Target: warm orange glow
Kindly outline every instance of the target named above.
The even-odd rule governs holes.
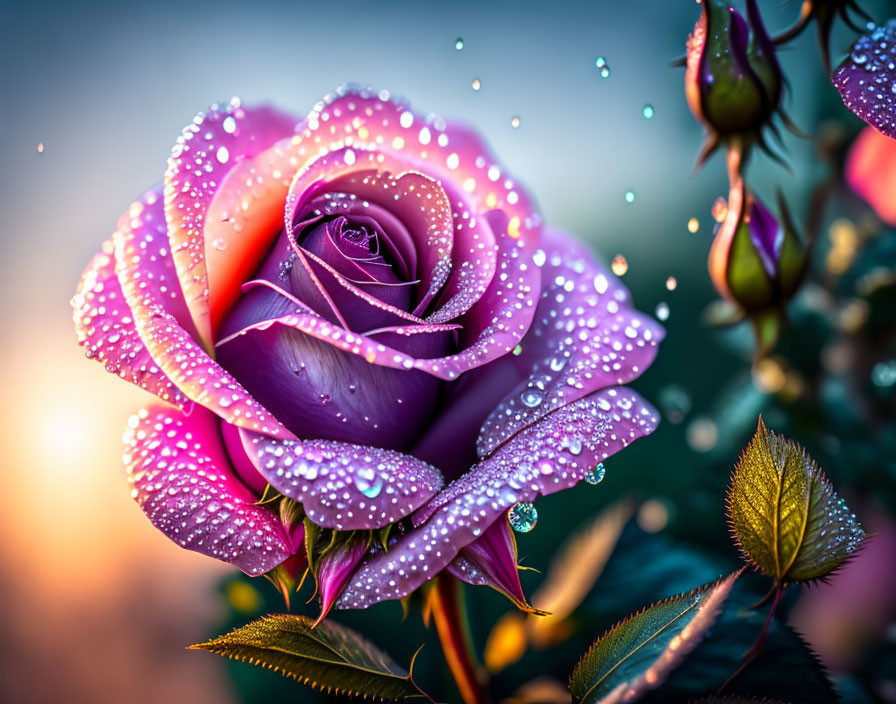
[[[854,142],[847,158],[845,170],[846,180],[853,189],[870,204],[882,220],[891,225],[896,225],[896,140],[888,137],[872,127],[866,127]]]

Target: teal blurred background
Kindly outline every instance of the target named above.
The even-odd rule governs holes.
[[[668,304],[668,341],[638,388],[660,405],[667,420],[657,433],[608,463],[607,481],[539,501],[539,528],[519,540],[524,564],[542,569],[569,529],[615,498],[634,492],[648,502],[642,528],[693,540],[735,564],[724,526],[722,494],[735,453],[771,399],[751,386],[747,330],[717,333],[704,328],[698,314],[714,297],[704,266],[712,233],[711,205],[727,188],[720,158],[696,175],[693,163],[703,135],[684,104],[683,71],[668,65],[679,56],[701,8],[691,0],[552,2],[15,2],[0,3],[0,163],[2,368],[0,507],[0,625],[6,642],[0,661],[0,699],[6,702],[237,702],[223,662],[181,648],[224,627],[234,616],[219,587],[232,570],[168,544],[132,503],[120,464],[120,434],[127,416],[150,398],[86,360],[74,340],[68,303],[82,269],[132,200],[160,178],[179,130],[211,102],[238,96],[246,103],[269,101],[300,114],[345,80],[370,84],[408,98],[416,108],[478,125],[508,169],[534,193],[548,223],[576,232],[608,261],[621,253],[629,264],[624,279],[643,311]],[[810,31],[780,54],[791,85],[785,108],[800,128],[811,133],[833,116],[846,132],[857,131],[822,70]],[[749,173],[756,191],[767,200],[781,187],[797,215],[805,212],[813,184],[825,175],[811,141],[786,136],[787,170],[760,156]],[[799,1],[760,0],[769,28],[782,30],[798,15]],[[473,604],[481,636],[506,604],[487,593]],[[842,445],[818,435],[799,438],[825,459]],[[375,609],[369,624],[393,624],[401,610],[392,603]],[[853,39],[840,26],[831,43],[835,62]],[[394,648],[401,655],[415,650],[424,632],[410,627],[409,637]],[[386,647],[397,629],[385,625],[373,638]],[[888,2],[863,4],[881,20]],[[721,391],[734,378],[743,382],[725,401]],[[594,63],[605,56],[611,74],[603,79]],[[526,573],[530,591],[542,579]],[[364,629],[366,614],[348,617]]]

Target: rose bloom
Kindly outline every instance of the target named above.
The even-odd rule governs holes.
[[[162,184],[132,204],[85,272],[72,302],[78,337],[90,358],[162,399],[129,419],[124,459],[135,499],[155,526],[183,547],[229,562],[250,575],[267,575],[288,593],[307,572],[315,577],[324,616],[330,608],[363,608],[382,600],[402,598],[444,570],[467,582],[495,586],[525,609],[508,512],[516,504],[575,485],[606,458],[656,427],[656,411],[624,384],[639,376],[652,361],[664,332],[653,320],[633,310],[627,290],[573,238],[544,226],[531,198],[492,156],[479,136],[467,127],[416,114],[384,92],[345,88],[321,101],[303,121],[268,107],[214,105],[187,125],[173,150]]]

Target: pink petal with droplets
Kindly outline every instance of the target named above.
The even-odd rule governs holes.
[[[260,575],[274,568],[291,554],[279,518],[266,508],[252,505],[258,498],[234,476],[223,447],[217,417],[203,409],[196,409],[188,416],[171,407],[155,406],[143,410],[131,418],[124,439],[124,460],[133,496],[154,525],[180,546],[232,564],[252,576]]]
[[[144,207],[136,216],[133,210],[120,219],[113,239],[118,280],[134,319],[135,328],[147,350],[160,368],[188,399],[209,409],[225,420],[238,426],[282,437],[293,437],[285,428],[203,350],[177,317],[177,308],[171,303],[179,300],[180,292],[169,251],[162,202],[151,192],[144,200]]]
[[[130,308],[125,300],[115,272],[114,249],[109,239],[93,258],[82,276],[76,292],[71,301],[78,342],[84,347],[87,356],[104,364],[106,370],[123,378],[174,405],[181,406],[188,400],[183,394],[159,368],[143,344],[135,328]],[[142,210],[142,203],[137,203],[132,208]],[[175,288],[173,294],[179,294],[179,289]],[[185,311],[181,297],[179,302]]]
[[[294,131],[296,119],[269,107],[244,108],[235,100],[226,105],[213,104],[206,113],[200,113],[184,129],[172,151],[164,178],[165,213],[168,224],[168,236],[182,289],[201,339],[206,346],[210,345],[213,339],[209,308],[209,286],[206,263],[206,216],[213,198],[227,175],[239,161],[254,156]]]
[[[587,396],[550,414],[535,424],[524,429],[492,455],[451,484],[413,517],[417,528],[399,539],[387,553],[379,553],[364,561],[336,605],[340,608],[365,608],[382,600],[402,598],[450,564],[461,550],[479,537],[515,503],[533,501],[537,496],[550,494],[574,486],[597,464],[655,429],[659,419],[656,411],[634,391],[621,387],[611,387]]]
[[[301,503],[309,519],[319,526],[339,530],[361,530],[382,528],[407,516],[435,495],[443,485],[442,477],[438,470],[410,456],[391,450],[326,440],[281,440],[242,430],[244,448],[261,475],[280,493]]]
[[[541,265],[542,293],[532,326],[523,341],[516,363],[520,368],[528,368],[528,376],[518,383],[492,412],[481,428],[476,448],[480,457],[486,457],[521,430],[559,408],[602,388],[628,383],[641,375],[653,361],[665,332],[652,318],[633,309],[626,288],[573,238],[559,231],[547,231],[543,249],[535,257]]]

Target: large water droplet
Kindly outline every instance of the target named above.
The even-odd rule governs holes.
[[[536,525],[538,518],[538,514],[534,504],[527,502],[521,502],[514,505],[509,511],[508,518],[511,528],[515,531],[521,533],[526,533],[531,531]]]
[[[645,104],[642,110],[642,114],[645,119],[652,119],[654,116],[654,107],[650,104]]]
[[[599,483],[604,479],[606,470],[603,463],[600,463],[590,471],[584,478],[585,482],[591,485],[595,485]]]
[[[523,392],[521,396],[522,403],[529,408],[533,408],[539,406],[543,400],[543,394],[539,391],[534,389],[530,389]]]
[[[595,65],[597,68],[602,79],[603,78],[608,78],[610,74],[610,69],[604,57],[600,56],[595,61]]]
[[[669,317],[670,313],[670,309],[667,303],[661,301],[656,307],[655,312],[656,318],[661,321],[666,321]]]
[[[462,38],[458,37],[455,42],[455,47],[457,51],[459,51],[463,49],[464,45],[464,41]]]
[[[634,191],[630,190],[627,190],[624,197],[627,203],[633,203],[635,200],[635,195]]]
[[[383,480],[378,476],[373,479],[373,481],[369,481],[361,476],[356,476],[355,481],[355,485],[362,494],[368,498],[372,499],[377,497],[383,489]]]

